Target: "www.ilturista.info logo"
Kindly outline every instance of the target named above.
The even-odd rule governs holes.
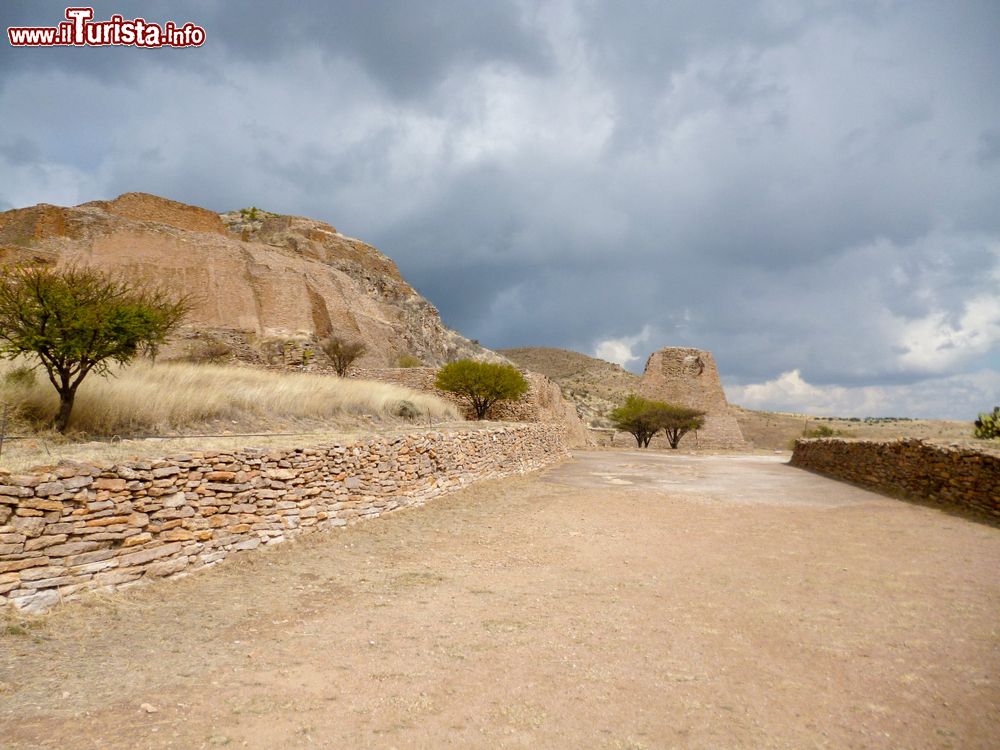
[[[177,47],[201,46],[205,42],[206,34],[205,29],[190,22],[180,25],[168,21],[162,25],[139,18],[128,20],[120,15],[112,15],[109,21],[93,22],[94,10],[89,7],[70,7],[65,10],[66,21],[50,27],[8,27],[7,31],[10,44],[14,46],[96,46]]]

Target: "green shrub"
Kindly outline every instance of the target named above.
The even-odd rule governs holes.
[[[974,434],[976,438],[983,439],[1000,439],[1000,405],[990,413],[980,413],[974,424]]]
[[[25,365],[21,365],[12,368],[4,374],[3,379],[6,384],[15,388],[29,388],[35,384],[36,380],[36,373],[35,368]]]
[[[406,354],[398,358],[396,366],[400,368],[409,368],[422,367],[423,363],[420,359],[412,355]]]
[[[469,360],[458,360],[442,367],[438,372],[435,383],[436,388],[462,396],[475,412],[477,419],[484,419],[492,406],[499,401],[516,399],[528,391],[528,384],[522,374],[515,368],[509,365],[486,363]]]
[[[803,437],[808,438],[822,438],[833,437],[837,435],[837,431],[825,425],[822,425],[814,429],[803,431]]]
[[[401,400],[396,406],[394,411],[395,415],[402,418],[411,420],[416,418],[420,415],[420,411],[412,401],[406,400]]]

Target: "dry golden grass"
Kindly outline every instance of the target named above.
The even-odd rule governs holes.
[[[78,391],[69,430],[98,435],[176,432],[219,420],[230,420],[244,424],[279,419],[335,420],[364,414],[385,417],[396,415],[404,401],[415,407],[420,419],[452,420],[461,418],[456,408],[446,400],[391,384],[306,373],[283,373],[235,366],[168,363],[156,364],[144,360],[125,368],[116,369],[112,377],[88,376]],[[7,362],[0,369],[0,400],[9,405],[21,424],[39,429],[51,422],[58,405],[57,395],[41,369],[35,372],[34,382],[22,382],[8,376],[15,366]]]

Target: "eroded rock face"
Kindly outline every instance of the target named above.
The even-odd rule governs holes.
[[[394,262],[369,244],[343,235],[325,222],[261,212],[220,214],[151,195],[130,192],[110,201],[96,201],[69,208],[44,204],[0,213],[0,262],[40,262],[63,266],[76,263],[169,282],[196,297],[189,327],[198,331],[221,331],[253,345],[269,338],[341,336],[363,340],[369,348],[361,363],[375,367],[393,365],[401,354],[414,355],[430,366],[465,357],[494,361],[506,360],[443,326],[437,310],[402,278]]]
[[[648,398],[686,406],[704,411],[706,415],[704,427],[695,435],[685,436],[682,446],[718,449],[743,449],[747,446],[737,422],[728,405],[714,358],[710,352],[692,348],[668,347],[652,353],[646,364],[639,391]]]

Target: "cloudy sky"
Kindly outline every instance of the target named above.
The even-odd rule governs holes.
[[[323,219],[382,248],[453,327],[491,347],[559,346],[601,356],[640,371],[649,352],[667,344],[713,350],[732,401],[748,406],[822,413],[970,418],[1000,402],[1000,3],[995,0],[624,0],[454,0],[301,0],[295,3],[121,0],[95,3],[95,15],[197,23],[208,31],[200,49],[0,49],[0,209],[46,202],[67,205],[138,190],[221,210],[251,205]],[[2,25],[54,25],[63,18],[64,3],[3,0]]]

